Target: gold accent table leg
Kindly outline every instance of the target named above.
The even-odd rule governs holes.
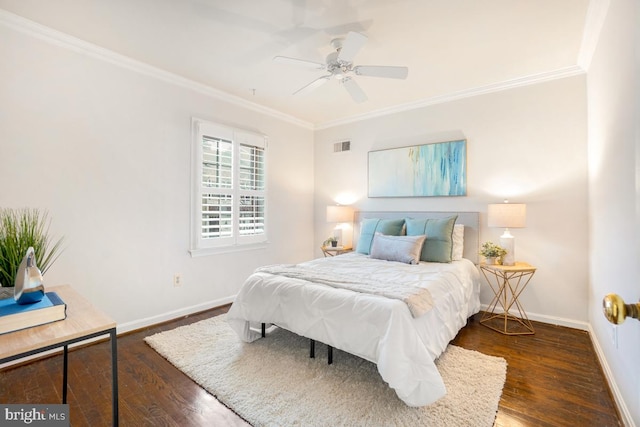
[[[518,298],[533,276],[533,272],[523,272],[519,273],[515,273],[506,279],[511,293],[512,297],[507,309],[508,313],[513,305],[515,305],[518,311],[519,316],[510,316],[511,320],[514,320],[524,327],[529,332],[513,333],[518,335],[527,334],[534,334],[535,332],[532,324]],[[516,282],[515,287],[511,286],[511,282],[515,280]]]
[[[518,298],[528,284],[532,277],[534,272],[530,271],[524,272],[500,272],[492,270],[487,271],[481,268],[482,273],[494,293],[494,297],[489,304],[480,321],[480,323],[489,328],[506,335],[528,335],[535,334],[534,328]],[[510,322],[519,324],[523,330],[515,332],[509,329]],[[514,306],[518,313],[519,317],[509,313]],[[495,327],[495,319],[502,323],[502,327]],[[499,302],[501,312],[497,312]]]

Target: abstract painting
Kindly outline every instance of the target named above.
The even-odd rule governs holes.
[[[466,196],[466,140],[444,142],[376,151],[369,151],[368,156],[368,197],[418,197],[441,196]]]

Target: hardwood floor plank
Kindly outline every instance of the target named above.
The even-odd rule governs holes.
[[[504,336],[481,325],[476,320],[460,331],[453,343],[466,348],[505,358],[508,364],[506,381],[496,422],[497,426],[521,425],[526,426],[548,425],[553,426],[618,426],[622,425],[605,378],[596,356],[588,332],[533,321],[536,335],[522,336]]]
[[[535,322],[536,335],[526,336],[504,336],[481,325],[478,316],[461,330],[452,343],[462,347],[505,358],[508,364],[507,377],[495,423],[497,427],[557,426],[622,426],[620,419],[588,334],[583,331]],[[143,340],[146,336],[224,313],[229,309],[225,306],[144,329],[118,337],[118,356],[120,424],[127,426],[248,426],[245,422],[145,344]],[[71,426],[107,426],[111,424],[111,357],[108,341],[70,351],[69,357],[69,395]],[[57,403],[61,402],[62,360],[60,355],[0,371],[0,403]]]

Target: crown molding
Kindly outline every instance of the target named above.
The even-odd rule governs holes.
[[[311,123],[281,112],[246,100],[242,98],[153,66],[107,49],[30,20],[0,8],[0,24],[22,33],[44,41],[50,44],[70,50],[159,80],[260,113],[282,120],[307,129],[313,129],[313,124]]]
[[[580,54],[580,63],[577,65],[482,86],[407,103],[341,119],[315,124],[244,99],[212,87],[150,65],[27,19],[0,8],[0,24],[17,31],[39,39],[56,46],[98,59],[129,70],[226,102],[311,130],[320,130],[365,120],[476,96],[515,88],[582,74],[585,73],[596,45],[609,5],[609,0],[590,0]]]
[[[578,75],[585,74],[585,70],[576,65],[568,67],[513,79],[442,95],[375,111],[359,115],[352,116],[348,118],[322,123],[315,126],[314,130],[320,130],[365,120],[426,107],[472,97],[516,88],[550,81]]]

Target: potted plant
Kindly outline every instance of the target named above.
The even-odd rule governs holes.
[[[508,252],[500,246],[495,244],[489,241],[484,243],[483,243],[479,254],[486,258],[486,264],[499,264],[501,258]]]
[[[323,246],[327,247],[325,246],[337,247],[337,238],[334,236],[330,236],[323,242]]]
[[[57,258],[61,249],[62,237],[53,244],[49,235],[49,222],[47,213],[36,209],[6,209],[0,209],[0,283],[2,287],[13,287],[19,266],[30,247],[34,247],[36,263],[43,275]]]

